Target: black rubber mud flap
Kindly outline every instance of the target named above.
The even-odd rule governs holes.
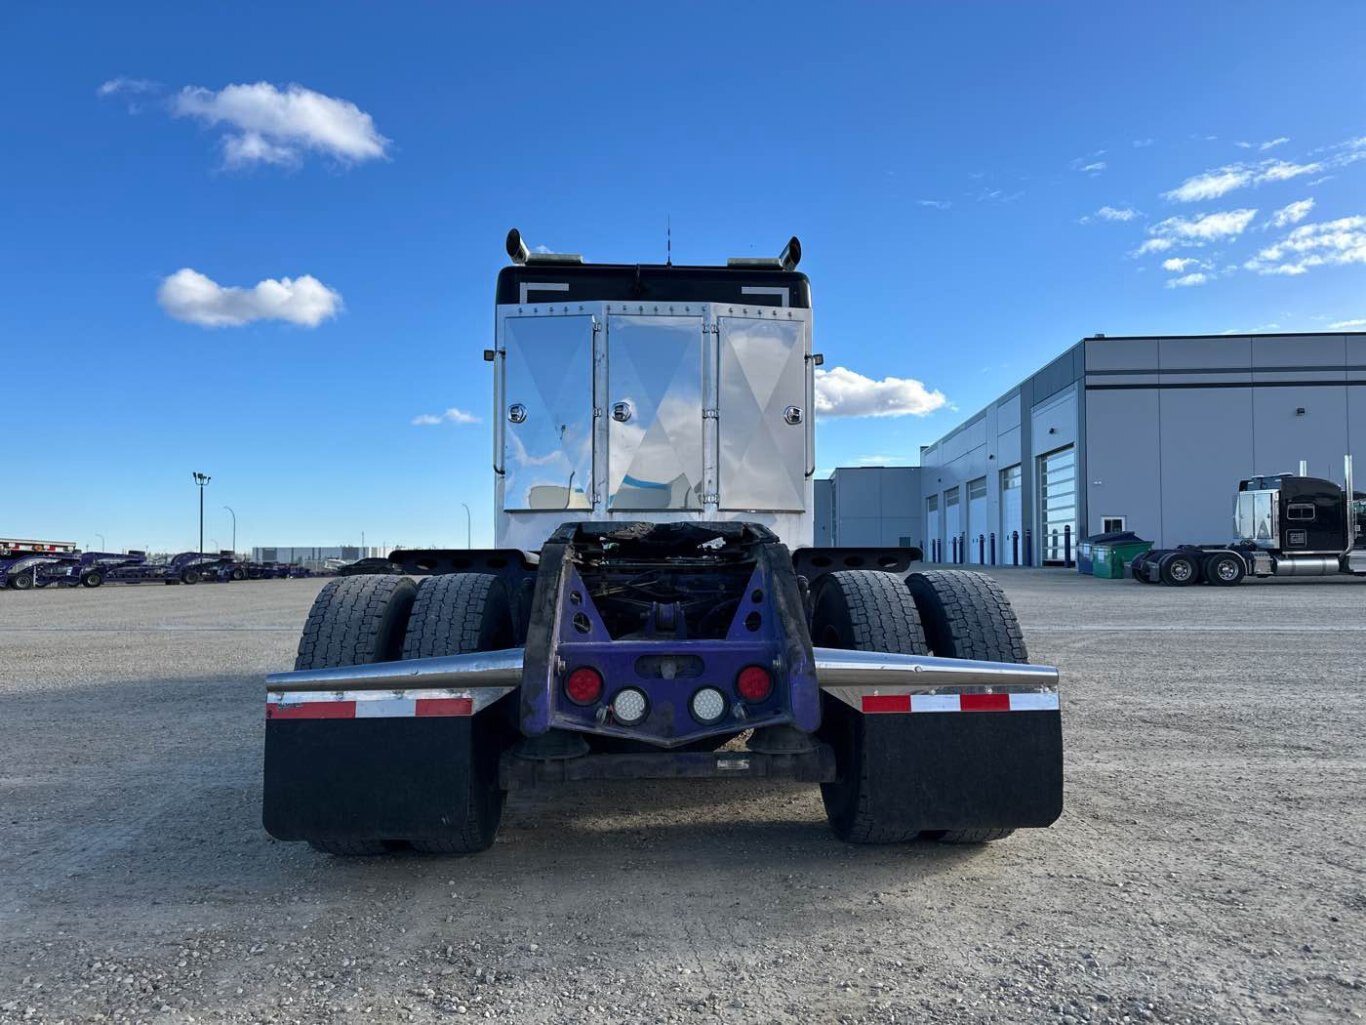
[[[861,842],[898,842],[921,832],[969,830],[983,832],[1049,826],[1061,815],[1063,804],[1063,770],[1061,716],[1057,710],[978,712],[861,713],[838,700],[826,699],[827,728],[844,734],[853,751],[865,754],[840,767],[842,773],[859,766],[878,775],[858,790],[863,807],[837,810],[866,821],[894,824],[897,828],[846,838]]]
[[[498,757],[506,743],[507,697],[473,716],[391,717],[331,719],[267,719],[263,821],[268,833],[281,840],[418,842],[446,840],[469,821],[481,818],[473,803],[498,799]]]

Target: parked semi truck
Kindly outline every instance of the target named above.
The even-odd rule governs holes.
[[[1134,559],[1131,569],[1134,578],[1144,583],[1183,586],[1200,583],[1226,587],[1240,583],[1248,576],[1331,576],[1347,574],[1366,578],[1366,495],[1353,489],[1351,456],[1344,459],[1344,485],[1308,475],[1302,463],[1299,474],[1286,473],[1253,477],[1241,480],[1234,507],[1235,540],[1229,544],[1190,544],[1171,549],[1154,549]]]
[[[1062,742],[1056,669],[1029,663],[1012,607],[993,580],[971,572],[913,572],[914,548],[813,548],[814,378],[810,292],[795,237],[777,259],[739,259],[720,266],[589,264],[574,255],[530,253],[514,229],[497,283],[493,349],[495,544],[490,550],[396,550],[389,556],[401,572],[336,578],[321,590],[303,629],[294,670],[267,677],[263,819],[270,834],[337,854],[372,854],[398,848],[465,854],[492,844],[508,791],[591,780],[784,777],[819,785],[833,832],[849,842],[983,842],[1054,822],[1062,808]]]

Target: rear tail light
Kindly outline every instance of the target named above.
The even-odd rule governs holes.
[[[601,697],[603,690],[603,678],[597,671],[588,667],[581,667],[571,672],[565,682],[565,691],[569,698],[577,704],[586,705],[595,703]]]
[[[704,687],[695,692],[690,702],[691,711],[695,719],[706,726],[720,721],[726,713],[727,705],[725,697],[719,690],[709,687]]]
[[[633,725],[643,720],[648,710],[648,699],[643,692],[635,688],[625,688],[616,694],[612,703],[612,712],[616,719],[624,725]]]
[[[759,666],[750,666],[741,670],[737,678],[736,690],[739,695],[744,700],[755,703],[765,700],[772,693],[772,679],[768,670]]]

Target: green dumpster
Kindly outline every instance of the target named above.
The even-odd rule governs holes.
[[[1128,566],[1135,557],[1152,549],[1153,542],[1141,540],[1130,532],[1125,539],[1109,540],[1105,543],[1092,545],[1092,575],[1097,578],[1114,579],[1125,579]]]

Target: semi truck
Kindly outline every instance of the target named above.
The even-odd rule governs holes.
[[[514,228],[496,286],[492,363],[495,548],[398,550],[388,556],[400,572],[337,578],[321,589],[304,625],[293,670],[266,678],[263,820],[269,834],[338,855],[369,855],[397,849],[466,854],[492,845],[509,792],[593,781],[784,778],[819,785],[829,825],[842,841],[983,843],[1054,822],[1062,811],[1062,741],[1057,669],[1030,663],[1016,616],[996,581],[975,572],[919,572],[917,549],[813,547],[815,354],[810,289],[795,236],[776,259],[743,258],[716,265],[592,264],[570,254],[531,253]]]
[[[1234,586],[1249,577],[1318,577],[1348,575],[1366,579],[1366,494],[1354,490],[1351,456],[1344,458],[1344,485],[1310,475],[1302,462],[1299,474],[1285,473],[1241,479],[1234,505],[1235,540],[1227,544],[1187,544],[1169,549],[1154,549],[1133,559],[1131,575],[1142,583],[1181,586],[1204,583],[1215,586]]]

